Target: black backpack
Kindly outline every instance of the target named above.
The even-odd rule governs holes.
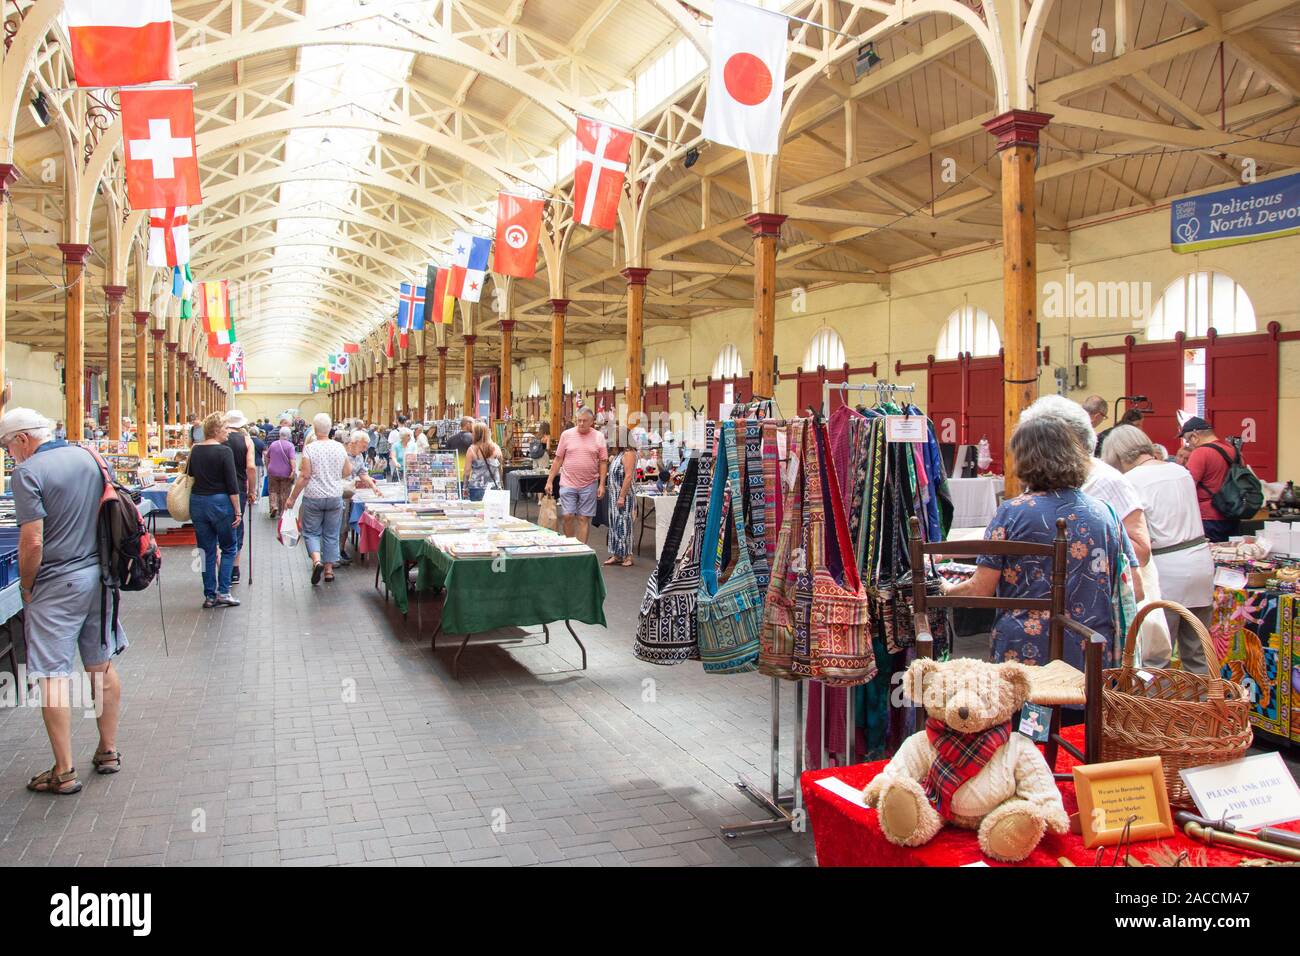
[[[1252,519],[1264,503],[1264,495],[1261,482],[1256,475],[1247,468],[1241,460],[1240,449],[1235,447],[1232,458],[1219,444],[1209,444],[1228,463],[1228,472],[1220,489],[1212,494],[1211,503],[1226,519]]]
[[[104,479],[104,488],[98,512],[98,540],[101,576],[101,640],[107,645],[107,599],[111,591],[113,599],[112,621],[113,633],[117,631],[121,591],[140,591],[149,588],[161,569],[161,555],[155,540],[147,529],[132,492],[115,481],[106,463],[98,453],[91,451]]]

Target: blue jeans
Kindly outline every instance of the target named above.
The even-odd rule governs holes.
[[[205,597],[210,598],[219,593],[226,594],[230,592],[232,568],[236,551],[233,507],[228,495],[191,495],[191,517],[198,545],[204,551],[203,584]],[[218,547],[220,547],[220,562],[219,573],[217,567]]]
[[[319,554],[323,564],[335,564],[340,560],[339,547],[340,520],[343,504],[342,497],[326,498],[312,498],[302,497],[301,502],[302,536],[309,554]]]

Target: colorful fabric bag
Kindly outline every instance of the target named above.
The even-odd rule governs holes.
[[[658,563],[652,570],[640,610],[634,645],[634,654],[638,659],[656,664],[669,665],[699,658],[697,630],[696,601],[699,584],[699,534],[694,535],[687,550],[679,556],[683,536],[693,508],[697,513],[704,510],[696,500],[702,459],[693,457],[688,463]]]

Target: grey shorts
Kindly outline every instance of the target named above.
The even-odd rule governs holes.
[[[563,514],[585,517],[592,517],[596,514],[598,481],[581,487],[560,486],[559,493],[560,508]]]
[[[101,601],[100,570],[97,564],[90,567],[63,573],[48,580],[38,581],[32,597],[25,607],[24,634],[27,652],[27,671],[30,678],[68,677],[74,674],[75,656],[79,650],[83,667],[100,665],[125,649],[128,643],[119,624],[116,634],[109,636],[106,646],[101,639],[100,623]],[[111,604],[107,609],[105,631],[112,627]]]

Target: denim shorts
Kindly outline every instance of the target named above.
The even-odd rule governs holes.
[[[85,667],[102,664],[125,649],[128,643],[120,627],[105,642],[100,627],[101,601],[101,579],[98,563],[90,567],[63,572],[48,580],[36,582],[33,595],[25,607],[24,635],[26,644],[28,676],[34,678],[52,678],[73,676],[77,651]],[[106,610],[105,632],[112,627],[111,604]]]
[[[588,485],[580,487],[574,487],[561,485],[559,491],[559,502],[562,513],[566,515],[575,515],[583,517],[594,517],[597,507],[597,496],[598,482],[593,482]]]

